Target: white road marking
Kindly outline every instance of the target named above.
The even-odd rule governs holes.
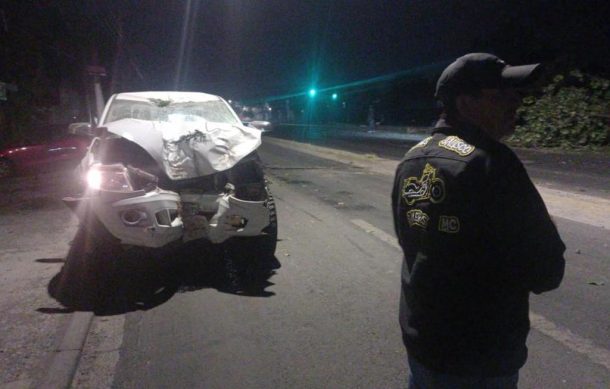
[[[393,236],[361,219],[352,219],[351,222],[373,236],[399,250],[401,250],[401,248],[397,241],[396,237]]]
[[[530,317],[531,327],[559,342],[573,351],[586,355],[592,361],[610,370],[610,351],[597,346],[591,341],[573,333],[568,329],[560,327],[542,316],[530,311]]]
[[[557,325],[544,317],[534,312],[530,311],[530,317],[531,327],[560,343],[566,347],[589,358],[593,362],[602,366],[610,371],[610,351],[597,346],[590,340],[573,333],[570,330]],[[395,237],[361,219],[353,219],[351,222],[366,232],[384,242],[400,250],[400,248]]]

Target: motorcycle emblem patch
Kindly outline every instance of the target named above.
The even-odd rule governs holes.
[[[449,136],[441,141],[437,144],[441,147],[454,152],[461,156],[466,156],[472,153],[475,149],[475,147],[467,143],[459,137],[455,136]]]
[[[421,177],[410,177],[404,180],[402,186],[401,195],[408,205],[412,205],[416,202],[429,200],[433,203],[438,203],[442,202],[445,196],[445,185],[443,180],[435,176],[438,170],[428,163],[426,163]]]
[[[407,220],[410,227],[414,227],[415,226],[420,227],[426,230],[428,225],[429,220],[429,216],[421,210],[417,209],[412,209],[407,212]]]

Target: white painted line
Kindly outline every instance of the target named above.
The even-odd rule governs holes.
[[[373,236],[386,243],[399,250],[402,250],[395,237],[372,225],[363,220],[359,219],[352,219],[351,222]]]
[[[569,330],[561,327],[555,324],[544,317],[534,312],[530,311],[530,317],[531,327],[555,340],[570,349],[584,355],[594,362],[610,370],[610,351],[597,346],[591,341],[573,333]],[[395,237],[372,225],[361,219],[353,219],[351,222],[373,236],[394,247],[400,249]]]
[[[610,351],[595,345],[589,340],[573,333],[569,330],[561,327],[548,320],[542,316],[530,311],[530,317],[531,327],[559,342],[570,349],[586,356],[592,361],[610,370]]]

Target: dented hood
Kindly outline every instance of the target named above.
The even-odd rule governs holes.
[[[235,125],[205,121],[179,122],[174,123],[133,119],[123,119],[105,124],[109,132],[120,136],[134,142],[146,150],[166,173],[170,179],[175,180],[205,176],[231,168],[243,158],[258,148],[261,143],[261,134],[259,130],[241,125]]]

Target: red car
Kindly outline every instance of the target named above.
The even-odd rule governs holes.
[[[75,166],[84,156],[91,141],[88,137],[80,135],[68,134],[60,138],[46,143],[35,144],[19,147],[12,147],[0,151],[0,178],[18,174],[31,174],[58,168],[64,168],[70,166]]]

